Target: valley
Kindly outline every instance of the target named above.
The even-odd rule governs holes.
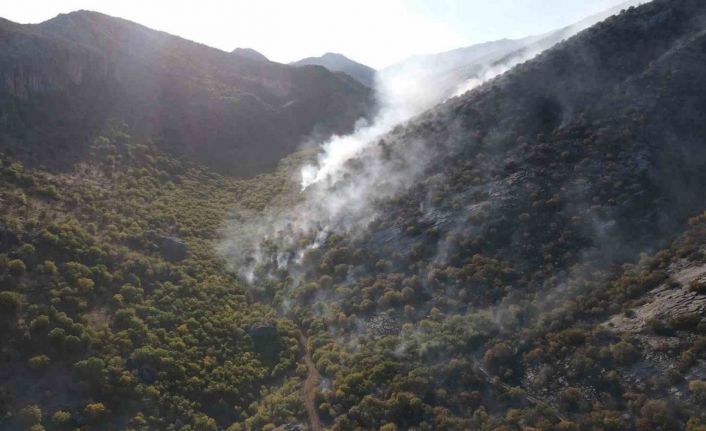
[[[41,24],[0,24],[0,430],[44,430],[381,430],[688,430],[706,430],[706,84],[706,5],[698,0],[658,0],[609,12],[573,33],[554,33],[549,39],[505,40],[440,54],[413,83],[418,93],[399,85],[405,65],[378,72],[335,54],[282,65],[251,49],[220,51],[106,15],[84,11],[63,15]],[[363,74],[349,76],[341,64]]]

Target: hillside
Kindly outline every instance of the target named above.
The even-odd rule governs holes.
[[[476,87],[486,80],[532,58],[543,51],[610,17],[631,6],[643,2],[640,0],[629,0],[617,6],[588,17],[569,26],[543,34],[517,39],[505,39],[487,42],[438,53],[416,56],[387,67],[378,72],[382,82],[413,77],[430,88],[425,92],[434,96],[429,102],[431,107],[453,96],[460,95]]]
[[[694,0],[655,1],[605,21],[462,97],[450,100],[370,146],[332,176],[309,188],[292,209],[273,208],[271,233],[253,256],[251,289],[262,298],[270,298],[303,321],[322,381],[320,414],[335,429],[523,429],[685,429],[703,429],[704,351],[703,235],[703,216],[686,221],[704,211],[706,83],[699,69],[704,60],[706,5]],[[260,237],[247,235],[242,242],[234,225],[229,251],[237,269],[249,263],[240,250]]]
[[[322,69],[302,69],[230,54],[141,26],[131,22],[88,11],[81,11],[63,15],[37,25],[20,25],[7,21],[0,22],[0,74],[3,84],[0,88],[0,104],[3,114],[0,124],[0,147],[33,166],[64,167],[82,158],[92,138],[111,125],[126,123],[137,133],[156,140],[165,150],[197,160],[221,172],[245,176],[272,169],[280,159],[296,150],[306,137],[348,132],[357,120],[372,107],[368,88]]]
[[[372,68],[354,61],[341,54],[333,53],[327,53],[319,57],[310,57],[289,64],[299,66],[304,66],[313,65],[322,66],[333,72],[343,72],[368,88],[374,88],[376,71]]]

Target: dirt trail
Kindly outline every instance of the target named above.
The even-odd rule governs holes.
[[[309,418],[310,428],[313,431],[321,431],[323,430],[316,406],[315,395],[316,397],[316,390],[320,377],[319,373],[311,357],[308,347],[308,340],[303,331],[300,335],[300,343],[302,344],[304,352],[304,360],[308,370],[307,377],[304,383],[303,389],[304,393],[304,403]]]

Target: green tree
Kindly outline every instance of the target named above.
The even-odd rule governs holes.
[[[28,405],[19,410],[17,414],[17,421],[21,424],[27,427],[40,423],[42,419],[42,411],[40,407],[34,404]]]
[[[26,270],[26,266],[25,264],[22,260],[18,259],[12,259],[8,264],[8,269],[11,275],[18,277],[22,276],[25,272]]]
[[[6,291],[2,291],[0,294],[0,314],[9,317],[14,317],[20,309],[22,304],[21,297],[18,293],[14,292]]]

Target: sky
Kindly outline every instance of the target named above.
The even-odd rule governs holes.
[[[285,63],[306,57],[322,55],[326,52],[339,52],[355,60],[379,69],[414,55],[439,52],[486,41],[539,34],[565,26],[624,2],[624,0],[295,0],[6,0],[0,3],[0,17],[22,23],[38,23],[60,14],[82,9],[92,10],[123,18],[227,51],[240,47],[254,48],[272,60]]]

